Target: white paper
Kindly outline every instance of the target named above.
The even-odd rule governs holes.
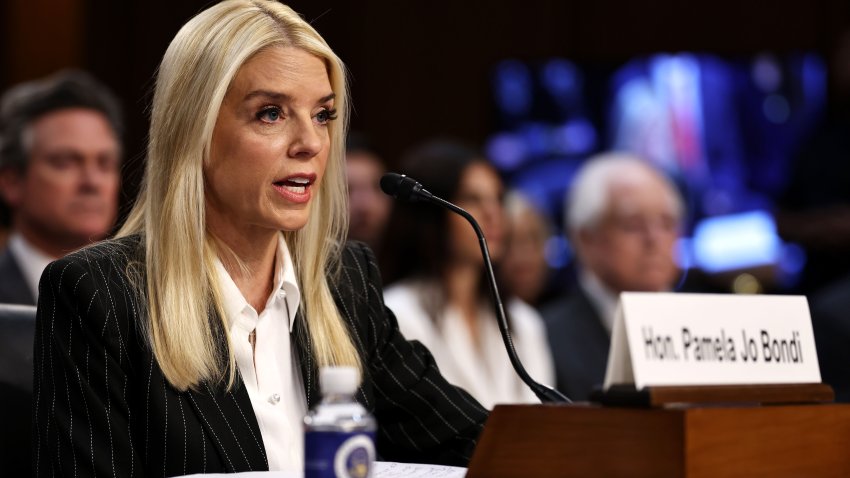
[[[376,462],[372,478],[463,478],[466,474],[467,468],[437,465],[416,464],[389,462]],[[246,478],[303,478],[303,472],[266,471],[264,472],[246,472],[231,474],[197,474],[188,476],[200,478],[229,478],[233,477]]]
[[[375,468],[374,478],[463,478],[466,474],[466,468],[436,465],[415,464],[388,462],[377,462]]]

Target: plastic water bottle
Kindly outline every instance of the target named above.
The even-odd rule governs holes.
[[[376,422],[366,409],[353,398],[360,381],[358,370],[352,367],[325,367],[320,370],[321,402],[310,411],[305,418],[304,456],[305,478],[371,478],[375,457],[375,438]]]

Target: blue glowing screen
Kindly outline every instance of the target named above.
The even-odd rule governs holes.
[[[510,59],[495,65],[492,76],[493,126],[485,150],[511,186],[527,194],[558,226],[562,226],[563,199],[574,172],[592,154],[609,150],[624,150],[639,154],[670,176],[679,187],[689,212],[682,244],[684,266],[695,266],[712,273],[771,263],[791,272],[798,271],[803,260],[778,238],[770,213],[789,176],[794,152],[819,121],[826,105],[826,68],[819,55],[803,53],[779,55],[763,54],[748,58],[723,58],[710,54],[683,53],[651,55],[615,65],[583,65],[559,57],[536,63]],[[569,245],[560,253],[552,252],[553,266],[563,266]]]

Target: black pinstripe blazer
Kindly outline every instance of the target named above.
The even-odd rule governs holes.
[[[144,307],[128,281],[125,271],[129,258],[138,257],[139,238],[133,237],[105,242],[55,261],[45,271],[41,279],[34,350],[33,463],[36,476],[166,476],[195,473],[264,470],[268,468],[264,445],[247,391],[240,383],[229,392],[214,384],[204,384],[196,391],[180,392],[168,385],[137,327]],[[362,244],[348,244],[342,253],[342,276],[331,285],[334,298],[362,356],[365,377],[356,398],[376,416],[379,426],[376,450],[383,460],[466,465],[488,413],[468,393],[445,382],[428,351],[417,342],[408,342],[400,335],[394,315],[383,305],[380,280],[373,254]],[[319,399],[316,368],[303,316],[297,317],[292,340],[300,361],[309,407]]]

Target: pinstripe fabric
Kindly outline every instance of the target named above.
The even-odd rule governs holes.
[[[34,348],[33,437],[33,466],[36,476],[167,476],[206,472],[229,472],[267,469],[265,450],[247,392],[239,384],[229,392],[216,385],[203,384],[198,391],[178,392],[167,384],[136,326],[145,311],[124,272],[130,260],[137,259],[138,237],[105,242],[53,262],[42,275]],[[448,384],[440,375],[429,352],[418,343],[405,341],[398,331],[394,315],[383,305],[380,280],[373,254],[361,244],[350,244],[344,249],[342,275],[332,286],[332,293],[362,355],[365,366],[363,384],[356,397],[379,419],[378,452],[382,459],[466,465],[487,414],[467,393]],[[303,316],[297,319],[292,340],[300,358],[308,405],[312,406],[319,398],[317,375]]]

